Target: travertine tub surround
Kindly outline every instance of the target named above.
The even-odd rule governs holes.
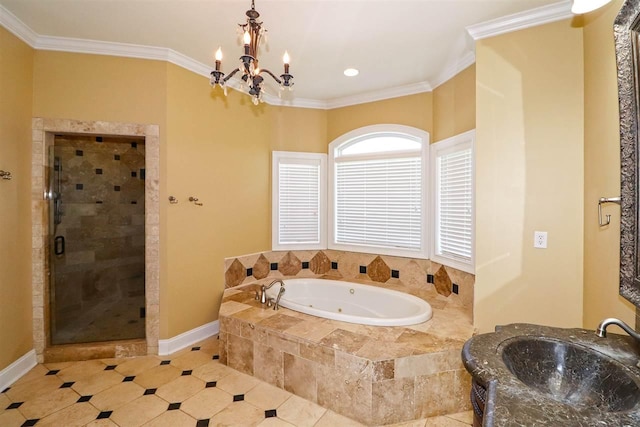
[[[253,298],[259,285],[271,281],[271,276],[260,280],[226,290],[220,312],[220,356],[222,362],[237,370],[251,375],[368,425],[389,424],[437,415],[461,412],[469,409],[470,378],[462,366],[460,354],[463,343],[473,335],[473,327],[466,313],[466,308],[457,301],[439,294],[433,285],[407,286],[397,279],[392,283],[382,283],[359,279],[349,280],[376,286],[390,287],[416,295],[426,300],[432,305],[434,312],[432,320],[421,324],[404,327],[381,327],[358,325],[314,317],[283,308],[277,311],[262,306]]]
[[[471,322],[473,313],[474,275],[428,260],[333,250],[317,250],[305,251],[270,251],[234,257],[225,259],[225,289],[267,278],[300,277],[320,277],[326,275],[339,280],[363,280],[378,283],[389,289],[408,289],[409,293],[431,290],[446,298],[442,300],[460,307],[465,317]]]

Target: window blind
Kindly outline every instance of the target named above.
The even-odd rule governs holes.
[[[386,247],[416,250],[421,249],[422,227],[422,172],[421,157],[414,157],[351,161],[336,161],[335,170],[335,239],[336,243]]]
[[[436,158],[436,254],[448,257],[464,262],[471,262],[472,257],[473,207],[473,155],[471,147],[438,154]]]
[[[319,161],[295,159],[281,159],[278,164],[279,171],[278,194],[279,209],[278,214],[278,244],[298,244],[302,243],[315,244],[320,243],[320,216],[321,166]]]

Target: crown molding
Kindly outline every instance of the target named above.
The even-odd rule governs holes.
[[[571,12],[571,0],[564,0],[560,2],[499,18],[470,26],[466,27],[467,32],[474,40],[478,40],[528,28],[535,26],[570,18],[574,16]]]
[[[2,5],[0,3],[0,24],[9,31],[33,48],[34,48],[39,35],[36,33]]]
[[[39,35],[4,7],[0,4],[0,24],[34,49],[78,53],[104,55],[142,59],[166,61],[209,79],[211,67],[176,51],[168,48],[121,43]],[[475,62],[474,52],[467,52],[464,56],[446,68],[431,81],[425,81],[407,85],[332,99],[325,101],[305,98],[281,99],[277,96],[265,93],[263,98],[267,104],[276,106],[321,109],[327,110],[427,92],[444,83]],[[572,17],[570,10],[571,0],[565,0],[561,2],[467,27],[467,31],[472,38],[476,40]],[[230,88],[247,94],[247,90],[239,79],[233,77],[225,84]]]
[[[462,57],[458,59],[453,63],[448,66],[431,81],[434,89],[453,78],[459,73],[475,63],[476,60],[475,53],[471,51],[467,51]]]
[[[412,84],[375,91],[344,97],[331,99],[326,102],[325,109],[331,109],[366,103],[378,101],[404,96],[417,94],[431,91],[432,87],[430,83],[426,81]]]

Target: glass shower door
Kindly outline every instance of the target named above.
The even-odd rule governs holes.
[[[144,141],[117,138],[64,135],[57,136],[49,154],[50,169],[49,190],[50,270],[50,311],[51,341],[53,345],[145,338],[144,229]]]

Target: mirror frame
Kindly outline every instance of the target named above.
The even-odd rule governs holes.
[[[614,33],[617,69],[620,118],[621,180],[621,214],[620,237],[620,294],[635,305],[640,307],[640,272],[638,256],[639,248],[638,223],[638,125],[638,115],[640,70],[638,66],[640,33],[640,0],[626,0],[616,18],[614,24]]]

